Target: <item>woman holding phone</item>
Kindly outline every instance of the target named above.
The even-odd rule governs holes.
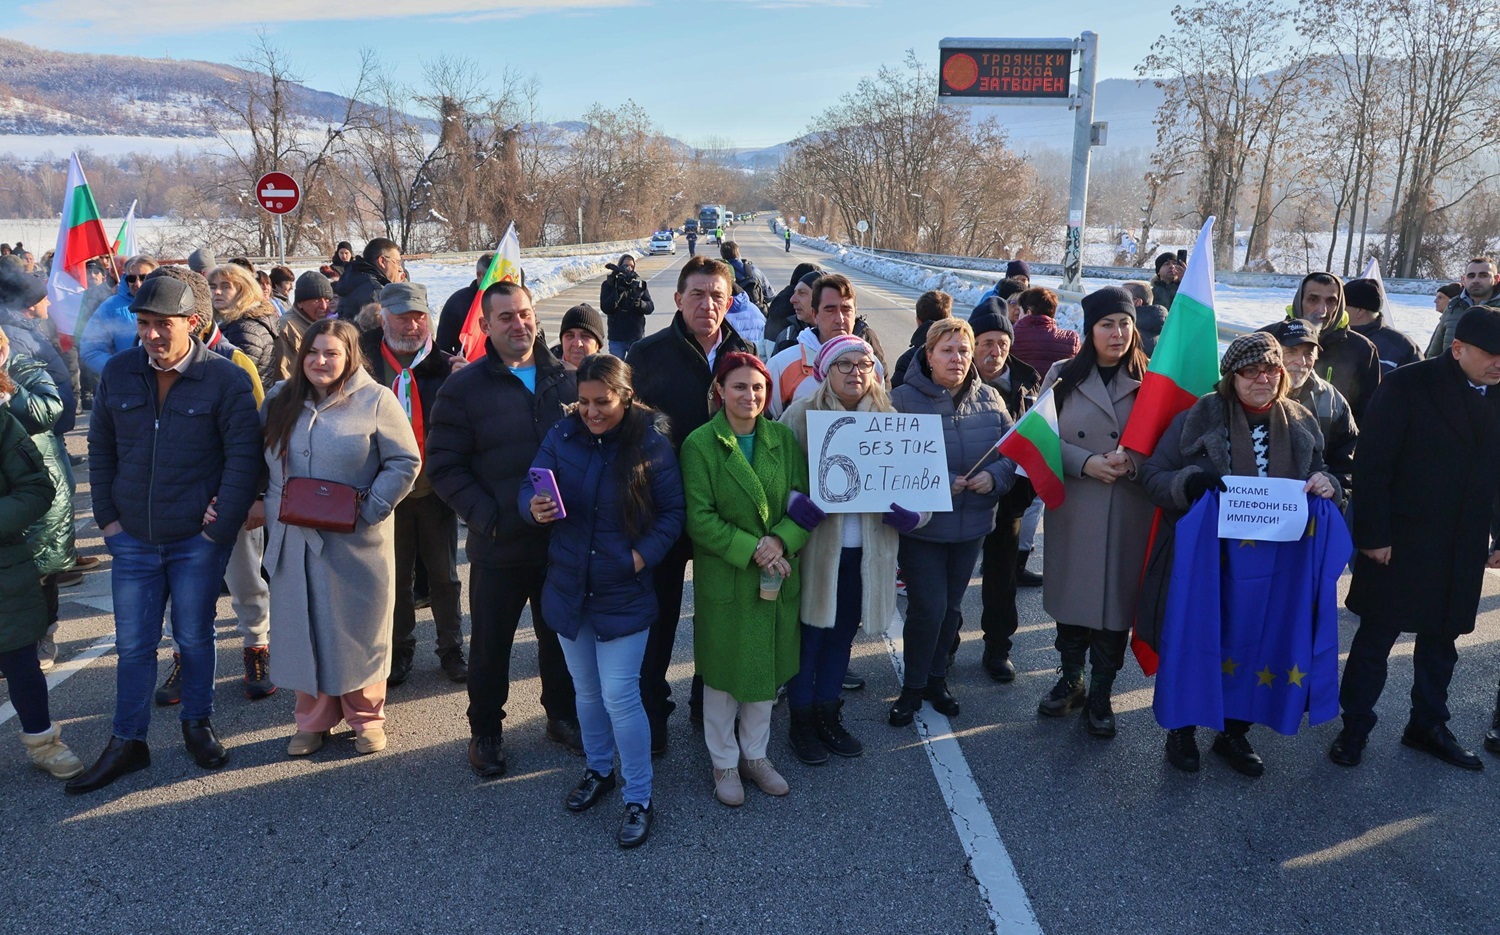
[[[548,569],[542,593],[543,614],[558,634],[573,681],[587,767],[581,780],[564,800],[567,810],[586,811],[616,787],[615,754],[619,752],[625,813],[616,841],[623,848],[644,843],[650,829],[653,775],[648,721],[640,698],[639,675],[657,603],[651,574],[683,531],[684,512],[682,483],[663,417],[634,399],[631,369],[615,356],[597,354],[584,358],[577,371],[578,403],[547,434],[519,494],[520,511],[532,524],[553,527],[548,547]]]

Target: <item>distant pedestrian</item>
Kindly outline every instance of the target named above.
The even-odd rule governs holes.
[[[637,273],[635,257],[624,253],[615,264],[606,264],[609,274],[600,286],[600,310],[608,322],[607,331],[610,354],[624,359],[632,346],[645,335],[645,316],[654,313],[655,306],[647,282]]]
[[[784,230],[785,252],[789,254],[792,241],[792,232],[789,226]]]
[[[1015,340],[1010,353],[1044,376],[1056,362],[1072,358],[1080,352],[1082,342],[1078,333],[1058,325],[1055,317],[1058,304],[1057,294],[1050,289],[1039,287],[1022,291],[1015,297],[1022,316],[1014,321]]]

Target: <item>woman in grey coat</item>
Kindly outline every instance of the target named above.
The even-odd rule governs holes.
[[[270,481],[264,511],[269,526],[264,565],[270,575],[271,625],[276,651],[270,662],[275,683],[295,689],[295,734],[288,745],[288,755],[308,755],[321,747],[329,730],[345,719],[355,731],[357,752],[372,753],[384,748],[384,697],[390,665],[394,601],[394,524],[388,521],[397,504],[411,489],[420,467],[420,454],[412,426],[393,393],[370,377],[363,366],[355,327],[329,318],[308,327],[292,377],[269,393],[263,407]],[[283,487],[288,478],[311,477],[350,485],[365,492],[354,532],[342,534],[282,523],[278,518]]]
[[[891,393],[892,403],[898,412],[942,416],[953,510],[934,513],[926,525],[901,534],[897,557],[907,588],[908,603],[903,638],[903,688],[888,717],[893,726],[909,725],[925,699],[944,716],[958,715],[959,705],[946,686],[947,647],[953,645],[960,623],[960,608],[985,537],[994,529],[997,503],[1016,481],[1016,464],[1008,458],[990,456],[1012,423],[1000,393],[981,380],[973,363],[974,335],[967,321],[945,318],[930,324],[923,350],[912,359],[903,384]]]
[[[1037,707],[1040,714],[1060,717],[1088,702],[1087,729],[1094,737],[1113,737],[1117,728],[1110,698],[1116,674],[1122,668],[1154,510],[1137,477],[1143,459],[1121,448],[1120,441],[1148,363],[1135,328],[1136,308],[1128,291],[1111,285],[1084,296],[1084,342],[1078,356],[1054,365],[1043,380],[1043,391],[1053,386],[1064,471],[1065,501],[1045,514],[1044,609],[1057,623],[1055,646],[1060,655],[1061,677]],[[1093,668],[1087,693],[1082,676],[1086,655]]]

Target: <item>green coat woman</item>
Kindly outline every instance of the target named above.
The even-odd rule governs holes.
[[[54,497],[55,489],[38,449],[15,418],[0,407],[0,654],[16,650],[40,641],[48,626],[48,615],[32,550],[26,539],[27,530],[46,512]]]
[[[685,439],[679,456],[686,496],[686,529],[694,545],[695,665],[705,684],[744,702],[773,701],[778,687],[798,673],[800,649],[799,616],[800,578],[795,554],[805,545],[808,533],[785,514],[791,490],[808,491],[807,459],[790,428],[762,417],[757,420],[751,461],[747,461],[723,411]],[[761,537],[777,536],[786,548],[792,570],[774,602],[760,598],[760,568],[751,560]]]

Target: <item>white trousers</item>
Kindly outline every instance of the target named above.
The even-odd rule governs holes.
[[[703,715],[705,740],[715,769],[725,769],[737,767],[741,759],[752,760],[765,758],[769,741],[771,718],[774,701],[742,703],[729,694],[705,685],[703,691]],[[738,737],[735,728],[736,714],[739,720]]]

